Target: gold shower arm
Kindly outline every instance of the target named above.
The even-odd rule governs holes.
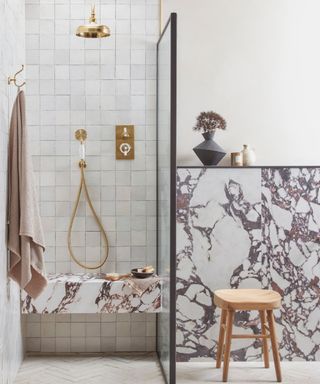
[[[91,12],[91,17],[90,15],[89,21],[90,23],[94,23],[96,22],[96,18],[95,5],[92,5]]]

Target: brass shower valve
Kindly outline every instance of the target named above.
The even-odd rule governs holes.
[[[116,159],[119,160],[133,160],[134,158],[134,125],[117,125],[116,128]]]

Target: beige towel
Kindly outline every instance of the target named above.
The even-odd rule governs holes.
[[[33,173],[32,160],[29,151],[29,143],[27,137],[25,117],[25,99],[23,91],[19,91],[12,112],[9,137],[8,180],[8,248],[10,252],[10,265],[9,276],[17,282],[31,297],[35,298],[40,294],[47,284],[47,280],[45,276],[43,254],[45,248],[44,243],[44,239],[33,177]]]

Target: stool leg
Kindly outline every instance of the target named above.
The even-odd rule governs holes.
[[[265,368],[269,368],[269,358],[268,343],[266,338],[264,339],[262,339],[262,349],[264,360],[264,362]],[[262,311],[259,311],[261,322],[261,331],[262,335],[266,335],[267,334],[265,325],[266,321],[266,314],[264,310],[260,310]]]
[[[216,368],[220,368],[221,367],[222,355],[224,343],[225,335],[225,329],[227,314],[227,310],[223,309],[222,310],[220,322],[220,328],[219,335],[217,352],[216,361]]]
[[[267,313],[268,322],[270,331],[271,342],[273,354],[275,368],[277,380],[279,382],[283,381],[282,380],[281,373],[280,360],[277,342],[275,327],[275,323],[273,314],[272,310],[268,310]]]
[[[226,333],[225,350],[224,354],[223,375],[223,382],[227,382],[228,376],[228,372],[230,355],[231,345],[232,329],[234,317],[234,311],[232,310],[228,310],[227,312]]]

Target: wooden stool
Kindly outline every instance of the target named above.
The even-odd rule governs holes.
[[[269,369],[269,356],[267,339],[270,337],[272,348],[277,381],[281,383],[281,368],[274,321],[273,310],[281,306],[281,296],[276,292],[271,290],[255,289],[223,289],[214,292],[214,303],[222,310],[217,355],[216,367],[220,369],[222,359],[223,347],[225,346],[224,354],[223,375],[223,382],[227,382],[231,344],[231,339],[243,339],[247,338],[258,339],[262,339],[262,348],[264,359],[264,366]],[[235,310],[258,310],[260,315],[261,323],[261,334],[246,335],[246,334],[232,335],[232,329]]]

